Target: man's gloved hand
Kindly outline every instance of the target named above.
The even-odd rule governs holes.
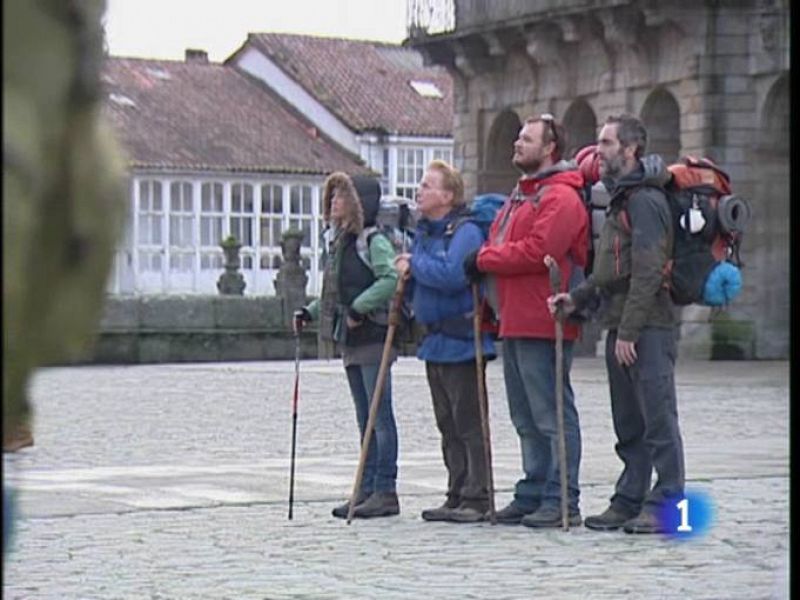
[[[295,334],[299,334],[303,330],[304,326],[312,320],[309,311],[304,307],[294,311],[293,316],[293,329]]]
[[[478,250],[475,250],[466,255],[463,264],[464,272],[467,279],[470,283],[477,283],[481,281],[485,274],[479,270],[477,263]]]

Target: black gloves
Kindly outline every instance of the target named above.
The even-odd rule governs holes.
[[[477,265],[477,260],[478,250],[475,250],[466,255],[463,264],[464,272],[467,279],[470,283],[478,283],[483,279],[484,273],[480,271]]]
[[[295,333],[300,333],[306,324],[312,320],[309,311],[304,307],[294,311],[293,316],[293,324]]]

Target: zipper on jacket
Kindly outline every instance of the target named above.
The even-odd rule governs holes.
[[[613,250],[614,248],[615,268],[615,273],[618,277],[621,274],[620,269],[620,256],[621,252],[620,247],[620,238],[618,234],[614,236]]]

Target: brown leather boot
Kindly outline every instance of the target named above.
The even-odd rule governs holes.
[[[371,518],[397,515],[400,511],[398,498],[396,492],[375,492],[364,502],[356,506],[353,515],[356,518]]]
[[[350,504],[349,500],[344,503],[336,507],[332,511],[332,515],[335,517],[345,519],[348,515]],[[368,498],[368,494],[363,491],[361,491],[357,496],[355,503],[356,508],[364,502]]]

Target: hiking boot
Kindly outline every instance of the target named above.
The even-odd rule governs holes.
[[[487,511],[482,508],[478,508],[474,505],[464,503],[457,508],[451,511],[449,520],[453,522],[462,523],[471,523],[483,521],[485,518]]]
[[[585,527],[595,530],[604,531],[610,531],[618,529],[636,515],[611,505],[602,514],[587,517],[584,523]]]
[[[456,509],[458,505],[455,502],[448,499],[443,505],[437,508],[427,509],[423,510],[421,514],[422,519],[426,521],[449,521],[451,512]]]
[[[561,508],[556,506],[541,506],[538,510],[525,516],[521,520],[522,525],[535,528],[555,528],[563,526]],[[579,526],[582,520],[579,511],[569,511],[567,520],[568,526]]]
[[[346,519],[349,511],[350,504],[349,500],[343,504],[336,507],[332,510],[332,516],[339,518]],[[365,492],[361,492],[356,499],[356,508],[367,499],[369,495]]]
[[[398,498],[396,492],[374,492],[367,500],[355,507],[353,515],[356,518],[368,518],[398,515],[400,511]]]
[[[495,513],[497,523],[508,524],[519,524],[525,516],[533,511],[526,512],[522,510],[512,501],[509,505]],[[485,515],[486,520],[489,520],[488,511]]]
[[[626,533],[637,534],[646,534],[667,533],[660,519],[656,509],[644,509],[639,515],[625,522],[623,528]]]

